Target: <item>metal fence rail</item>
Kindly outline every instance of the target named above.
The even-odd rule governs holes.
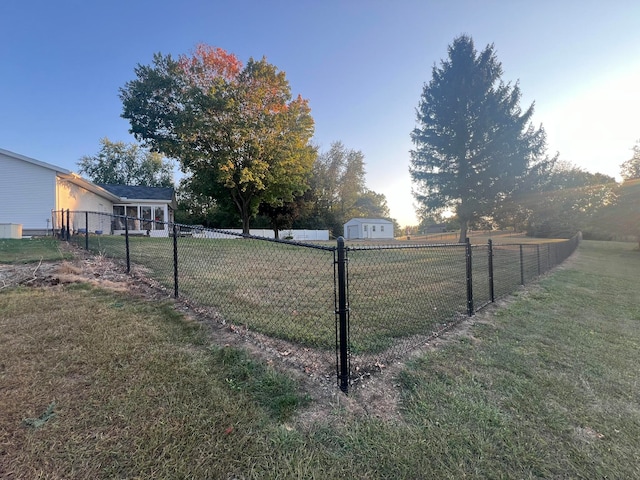
[[[243,235],[239,233],[94,212],[67,212],[53,212],[53,226],[59,236],[92,251],[120,261],[125,269],[156,281],[174,296],[186,299],[215,321],[252,332],[253,338],[288,361],[308,371],[326,371],[334,366],[339,387],[346,392],[351,384],[369,371],[398,358],[499,298],[512,292],[560,263],[574,251],[580,240],[579,234],[569,240],[542,244],[459,244],[345,245],[342,237],[336,242],[303,243]]]

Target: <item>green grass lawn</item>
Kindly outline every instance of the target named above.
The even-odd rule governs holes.
[[[364,406],[370,415],[355,415],[335,402],[313,424],[304,419],[306,410],[317,406],[292,379],[235,348],[215,346],[204,327],[183,318],[167,304],[151,303],[79,284],[52,289],[12,288],[0,293],[0,477],[15,478],[431,478],[640,478],[640,372],[637,367],[640,333],[640,293],[636,284],[640,255],[633,244],[586,241],[569,264],[516,296],[493,315],[485,314],[473,318],[467,332],[413,358],[395,373],[384,370],[382,379],[401,393],[395,419],[386,421],[376,417],[376,400]],[[349,402],[358,402],[361,394],[356,389]]]
[[[220,239],[178,238],[178,287],[180,295],[203,306],[214,308],[226,322],[246,326],[252,330],[308,348],[331,351],[335,348],[334,252],[328,249],[307,248],[295,245],[245,239]],[[452,319],[467,312],[465,256],[465,246],[376,249],[379,244],[356,242],[348,251],[350,328],[350,349],[354,360],[364,365],[385,362],[405,349],[415,335],[431,334]],[[130,237],[130,263],[146,268],[146,273],[172,291],[174,286],[173,238]],[[495,270],[496,296],[508,294],[520,286],[519,254],[506,246],[496,253]],[[474,256],[474,289],[477,307],[490,301],[487,264],[487,248],[486,244],[477,246]],[[125,256],[125,238],[120,236],[91,236],[90,249],[122,260]],[[513,242],[515,238],[497,235],[496,243]],[[529,268],[526,277],[527,282],[538,273]],[[78,237],[79,244],[84,246],[85,237]],[[334,242],[320,244],[332,249]],[[532,250],[527,248],[527,259],[531,257]]]
[[[0,239],[0,263],[8,264],[31,263],[36,263],[40,261],[55,261],[70,258],[70,254],[61,252],[59,241],[50,236],[46,238],[18,239]]]

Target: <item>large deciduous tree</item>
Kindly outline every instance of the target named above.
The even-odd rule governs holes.
[[[360,151],[347,148],[340,141],[332,143],[329,150],[320,154],[314,165],[311,183],[313,200],[315,205],[313,214],[322,228],[329,228],[334,235],[341,234],[345,222],[354,217],[389,217],[389,211],[385,196],[368,189],[365,183],[365,167],[364,154]]]
[[[308,188],[307,182],[316,153],[310,142],[314,129],[308,101],[299,96],[293,98],[285,74],[263,58],[259,60],[249,59],[245,66],[235,56],[221,49],[199,44],[191,56],[182,55],[176,61],[169,55],[155,54],[152,66],[138,65],[135,71],[137,78],[127,83],[120,93],[123,104],[122,116],[131,122],[130,132],[154,149],[180,161],[183,171],[191,177],[191,185],[197,189],[194,194],[215,199],[220,205],[231,204],[240,213],[244,232],[248,234],[250,220],[263,202],[275,207],[291,201]]]
[[[173,186],[173,162],[166,159],[158,153],[147,150],[135,144],[129,144],[122,142],[112,142],[106,137],[100,140],[101,147],[99,152],[93,156],[83,156],[77,163],[80,173],[85,174],[93,183],[131,185],[136,186],[141,185],[146,186],[169,187]]]
[[[461,223],[460,242],[464,241],[469,223],[483,216],[490,216],[495,207],[512,193],[529,168],[545,150],[545,136],[542,127],[535,129],[530,122],[533,111],[533,104],[523,112],[519,105],[521,94],[518,84],[504,83],[501,79],[503,71],[491,44],[478,53],[470,36],[464,35],[455,39],[448,49],[448,58],[432,68],[432,79],[424,87],[417,111],[417,126],[410,135],[416,148],[411,151],[410,173],[415,186],[414,196],[426,214],[437,214],[447,210],[453,210]]]
[[[638,140],[633,148],[633,154],[632,158],[631,158],[620,165],[622,178],[626,181],[636,179],[640,179],[640,140]]]

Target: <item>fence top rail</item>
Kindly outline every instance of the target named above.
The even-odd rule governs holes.
[[[493,243],[493,248],[508,247],[521,247],[519,246],[528,247],[535,247],[539,245],[546,245],[556,243],[565,243],[563,242],[542,242],[540,243]]]
[[[82,214],[86,213],[93,214],[109,216],[118,216],[108,212],[91,211],[87,211],[83,210],[82,211],[70,210],[63,209],[61,210],[52,210],[53,213],[63,213],[78,214],[82,213]]]
[[[439,248],[465,247],[466,243],[431,243],[427,244],[420,244],[398,245],[349,245],[345,247],[348,251],[371,250],[389,250],[412,249]]]
[[[189,228],[195,230],[211,232],[216,233],[233,236],[240,238],[251,239],[261,241],[266,241],[276,243],[315,249],[327,251],[335,251],[338,247],[331,245],[323,245],[284,239],[280,239],[254,235],[220,229],[203,227],[196,227],[192,225],[178,224],[174,224],[179,227]]]
[[[535,247],[539,245],[563,245],[570,242],[575,241],[575,238],[565,239],[558,241],[551,241],[535,243],[493,243],[494,248],[505,247],[517,247],[521,246],[526,247]]]
[[[346,246],[347,251],[370,250],[381,250],[404,249],[438,248],[443,248],[462,247],[468,245],[465,243],[425,243],[423,244],[395,245],[350,245]],[[510,247],[521,247],[519,246],[535,248],[540,245],[563,245],[569,242],[575,241],[575,235],[573,238],[546,242],[536,243],[492,243],[493,248]],[[489,243],[475,243],[470,245],[473,248],[486,248]]]
[[[241,238],[251,239],[270,242],[321,250],[326,251],[334,251],[338,248],[333,245],[324,245],[298,241],[294,240],[279,239],[253,235],[221,229],[205,227],[196,225],[190,225],[151,219],[147,219],[128,215],[116,215],[106,212],[84,211],[69,211],[69,213],[77,214],[82,213],[95,214],[107,216],[111,218],[117,218],[125,220],[138,220],[142,222],[151,222],[158,224],[166,225],[169,229],[173,229],[174,226],[180,229],[190,230],[194,230],[202,232],[211,232]],[[65,211],[55,211],[55,213]]]

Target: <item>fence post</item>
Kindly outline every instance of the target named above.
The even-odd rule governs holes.
[[[60,234],[59,236],[61,240],[65,240],[65,235],[66,229],[65,231],[65,226],[64,209],[62,209],[61,212],[61,225]]]
[[[493,258],[493,248],[492,241],[490,238],[488,241],[488,263],[489,283],[490,299],[493,304],[495,302],[494,285],[494,281]]]
[[[69,241],[70,239],[70,209],[67,209],[67,222],[66,229],[67,227],[66,234],[66,240]]]
[[[89,215],[88,211],[85,211],[85,249],[89,251]]]
[[[129,216],[125,216],[125,239],[126,259],[127,273],[130,273],[130,250],[129,239],[128,220]]]
[[[469,238],[467,236],[465,249],[466,251],[466,272],[467,294],[467,313],[469,317],[474,315],[473,285],[472,278],[472,250]]]
[[[519,245],[520,263],[520,267],[521,285],[525,285],[524,274],[524,266],[523,249],[523,245],[521,244]]]
[[[337,240],[337,266],[338,308],[337,312],[339,324],[339,337],[338,341],[339,359],[339,367],[338,371],[339,381],[339,387],[344,393],[348,393],[349,368],[348,359],[348,321],[349,313],[347,297],[346,258],[346,251],[344,239],[341,235]]]
[[[540,253],[540,245],[538,244],[536,244],[537,262],[537,268],[538,276],[542,275],[541,274],[541,270]]]
[[[178,284],[178,247],[177,243],[178,231],[178,226],[174,222],[173,227],[173,252],[174,274],[174,297],[178,298],[179,293]]]

